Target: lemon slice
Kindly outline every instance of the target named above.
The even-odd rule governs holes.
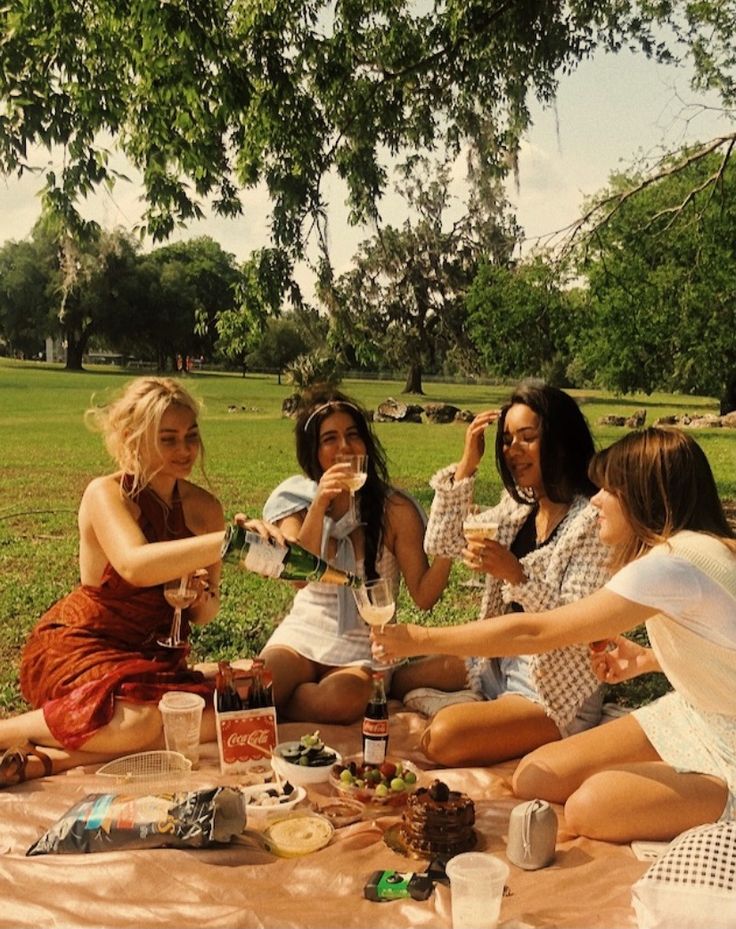
[[[316,851],[326,846],[331,839],[334,832],[333,826],[325,817],[313,814],[296,813],[291,816],[280,819],[270,825],[264,832],[264,838],[273,853],[282,857],[295,857]]]

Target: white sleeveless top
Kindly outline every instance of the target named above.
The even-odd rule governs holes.
[[[340,588],[330,584],[313,582],[298,590],[294,598],[289,612],[270,637],[265,648],[277,645],[289,647],[304,657],[324,665],[337,667],[370,664],[371,660],[370,631],[368,624],[364,623],[340,635],[338,631],[338,599]],[[390,578],[397,596],[400,576],[397,562],[393,554],[384,548],[381,552],[376,568],[380,576]]]

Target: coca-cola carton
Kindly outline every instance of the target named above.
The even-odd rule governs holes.
[[[234,773],[248,775],[248,779],[254,782],[266,780],[271,774],[271,755],[278,741],[277,731],[276,712],[274,707],[262,707],[254,709],[216,712],[217,734],[221,773]]]

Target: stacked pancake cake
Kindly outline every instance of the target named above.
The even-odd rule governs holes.
[[[402,840],[410,851],[423,855],[454,855],[475,847],[476,837],[473,827],[475,820],[475,809],[473,800],[465,794],[458,791],[450,790],[444,782],[435,779],[429,788],[420,788],[408,798],[399,833]]]

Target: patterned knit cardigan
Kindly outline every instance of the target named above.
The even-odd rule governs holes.
[[[526,612],[544,611],[580,599],[601,587],[611,575],[607,567],[608,549],[599,539],[595,510],[585,496],[575,497],[553,540],[546,545],[524,556],[521,561],[527,580],[516,586],[487,574],[479,619],[508,613],[512,602],[518,602]],[[530,675],[544,710],[561,729],[570,723],[585,700],[601,687],[591,668],[587,645],[580,644],[529,656]],[[462,529],[463,518],[472,502],[475,480],[473,476],[454,482],[455,464],[435,473],[429,484],[435,491],[425,541],[427,554],[458,558],[465,544]],[[518,503],[504,490],[500,502],[490,510],[499,525],[497,541],[508,548],[531,511],[530,506]],[[469,659],[468,682],[473,689],[480,690],[480,678],[484,659]]]

